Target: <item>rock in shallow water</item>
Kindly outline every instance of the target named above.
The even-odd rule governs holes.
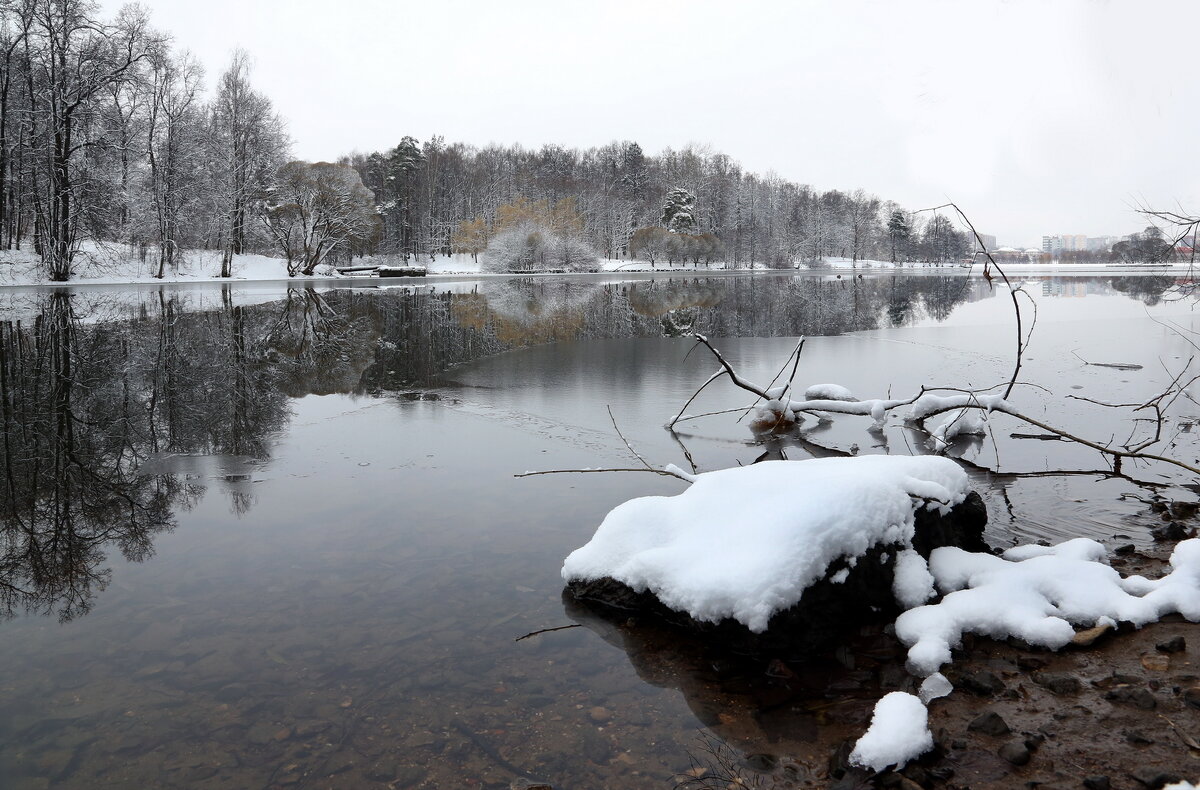
[[[896,616],[897,610],[893,588],[896,554],[906,546],[890,544],[873,546],[851,566],[843,559],[829,565],[824,578],[806,588],[798,603],[772,616],[766,630],[757,634],[729,617],[718,623],[699,622],[686,613],[668,608],[649,591],[639,592],[612,578],[568,582],[564,595],[604,616],[623,619],[631,613],[650,615],[693,632],[736,653],[804,656],[833,647],[842,637],[866,623]],[[961,503],[944,514],[922,508],[916,511],[912,547],[926,559],[934,548],[953,545],[969,551],[990,551],[982,536],[988,517],[981,497],[972,490]]]

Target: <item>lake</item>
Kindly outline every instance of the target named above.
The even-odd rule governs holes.
[[[857,655],[758,675],[723,663],[654,624],[605,622],[564,603],[559,568],[615,505],[635,496],[678,493],[680,481],[638,473],[513,476],[526,471],[638,466],[620,435],[650,462],[710,470],[765,459],[842,453],[927,453],[925,433],[898,422],[872,433],[866,417],[806,422],[790,435],[758,440],[734,412],[663,427],[717,366],[687,334],[702,331],[748,378],[770,381],[802,334],[807,336],[796,385],[837,382],[863,398],[914,394],[922,384],[985,388],[1008,380],[1016,340],[1009,292],[965,271],[951,275],[648,275],[429,281],[397,287],[288,287],[284,284],[7,290],[0,294],[0,384],[5,424],[0,613],[0,775],[6,788],[189,787],[506,787],[524,777],[566,788],[670,787],[699,763],[801,786],[823,787],[832,750],[861,733],[880,694],[907,683],[900,659],[877,630]],[[1078,398],[1137,403],[1167,386],[1196,352],[1194,305],[1172,277],[1036,276],[1020,284],[1037,314],[1021,376],[1012,400],[1046,421],[1102,442],[1125,441],[1129,416]],[[953,444],[988,505],[992,545],[1087,536],[1108,543],[1150,544],[1152,494],[1192,498],[1178,469],[1129,463],[1117,478],[1095,451],[1043,437],[1015,420],[995,418],[991,435]],[[749,404],[746,394],[723,382],[709,387],[688,412],[716,412]],[[1166,425],[1173,455],[1196,459],[1190,401]]]

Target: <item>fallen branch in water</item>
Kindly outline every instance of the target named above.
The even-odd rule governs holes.
[[[573,624],[556,627],[546,628],[530,632],[522,636],[515,638],[513,642],[518,642],[532,637],[547,633],[570,629],[581,627],[580,623]]]
[[[517,478],[554,474],[601,473],[628,472],[650,473],[662,476],[674,477],[689,483],[694,482],[694,476],[682,471],[672,464],[668,464],[665,468],[602,468],[568,469],[529,471],[512,475]]]
[[[1192,359],[1163,391],[1141,404],[1112,404],[1081,398],[1102,406],[1152,412],[1154,416],[1144,419],[1154,425],[1153,435],[1137,443],[1132,442],[1132,437],[1121,446],[1086,438],[1019,411],[1002,396],[983,394],[997,387],[975,390],[953,387],[923,387],[911,398],[859,400],[810,400],[792,401],[777,390],[768,390],[744,378],[706,337],[696,334],[695,341],[709,350],[735,385],[767,401],[771,415],[759,422],[760,427],[789,426],[801,414],[821,416],[832,414],[871,416],[879,428],[895,409],[905,406],[911,407],[904,420],[936,438],[936,432],[925,429],[925,422],[931,418],[957,409],[964,413],[970,410],[1006,414],[1046,433],[1036,438],[1055,438],[1089,447],[1111,459],[1114,473],[1120,474],[1122,462],[1126,459],[1166,463],[1200,476],[1200,467],[1162,454],[1145,451],[1162,440],[1162,426],[1171,405],[1187,393],[1187,387],[1200,379],[1200,373],[1183,382],[1183,373],[1189,369]],[[675,423],[691,417],[679,414],[667,427],[672,430]],[[1005,393],[1011,392],[1012,381],[1005,386]]]

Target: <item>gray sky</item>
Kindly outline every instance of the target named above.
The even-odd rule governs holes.
[[[771,2],[512,0],[389,2],[385,0],[147,0],[154,23],[205,63],[210,86],[238,45],[255,58],[254,81],[287,120],[298,157],[313,160],[393,147],[404,134],[472,143],[601,145],[615,139],[635,139],[650,153],[695,142],[725,152],[753,170],[824,188],[864,189],[914,208],[954,199],[984,231],[1011,245],[1039,245],[1042,233],[1122,234],[1144,226],[1130,208],[1140,202],[1200,210],[1200,168],[1194,155],[1200,136],[1200,93],[1194,56],[1200,13],[1197,2]]]

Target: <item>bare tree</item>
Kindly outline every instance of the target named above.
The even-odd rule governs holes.
[[[201,163],[197,155],[201,139],[203,117],[200,110],[199,95],[202,72],[199,64],[186,53],[174,59],[163,53],[151,61],[152,96],[147,127],[150,182],[159,250],[156,276],[161,279],[167,265],[178,266],[178,230],[182,212],[196,197],[201,181]]]
[[[212,113],[210,144],[213,150],[212,162],[219,165],[215,178],[217,205],[222,224],[221,237],[222,261],[220,277],[232,277],[232,256],[245,252],[250,201],[265,189],[286,149],[282,122],[274,112],[268,98],[252,88],[249,82],[250,60],[247,53],[238,49],[234,54],[230,65],[220,78]]]
[[[288,274],[312,275],[317,267],[338,251],[378,236],[381,224],[371,191],[364,186],[358,173],[351,167],[323,162],[313,163],[293,161],[280,168],[275,182],[269,189],[270,198],[264,203],[262,216],[265,226],[287,259]]]
[[[36,0],[32,8],[30,34],[25,37],[31,95],[34,100],[31,113],[36,124],[30,134],[45,178],[44,191],[35,195],[35,208],[42,237],[39,251],[51,281],[64,281],[70,278],[80,232],[80,195],[85,174],[80,172],[80,154],[90,148],[106,144],[97,106],[105,91],[136,77],[135,69],[147,58],[159,43],[149,30],[144,13],[134,5],[124,9],[112,25],[97,20],[95,6],[85,0]]]

